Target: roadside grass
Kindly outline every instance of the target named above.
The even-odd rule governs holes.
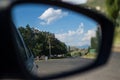
[[[86,55],[82,56],[82,58],[94,59],[96,59],[97,56],[96,53],[89,53]]]
[[[115,28],[114,39],[112,49],[113,52],[120,52],[120,26]]]
[[[120,46],[120,26],[115,28],[114,41],[113,46],[114,44],[114,46],[119,44]]]
[[[46,60],[47,59],[43,59],[35,60],[35,62],[49,61],[56,60],[60,60],[66,57],[60,57],[58,58],[49,58]]]
[[[119,26],[115,28],[114,38],[113,42],[112,51],[115,52],[120,52],[120,26]]]

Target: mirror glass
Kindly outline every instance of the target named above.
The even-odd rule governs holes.
[[[55,6],[39,4],[22,4],[24,5],[19,5],[13,8],[12,13],[12,15],[13,21],[16,27],[21,34],[26,45],[24,45],[26,57],[25,62],[27,68],[33,73],[37,72],[37,75],[41,76],[45,76],[50,74],[63,73],[67,71],[73,70],[78,68],[82,68],[87,66],[93,63],[97,57],[100,41],[101,37],[101,33],[100,26],[97,22],[88,17],[83,14],[78,13],[67,9]]]

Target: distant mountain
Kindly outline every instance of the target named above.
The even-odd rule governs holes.
[[[88,45],[82,45],[84,46],[79,46],[76,48],[85,49],[83,48],[88,48],[90,46]]]
[[[72,51],[73,50],[86,49],[90,46],[89,45],[86,45],[82,46],[68,46],[68,50]]]

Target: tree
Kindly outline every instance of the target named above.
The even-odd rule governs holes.
[[[120,9],[120,0],[106,0],[106,7],[107,11],[106,11],[109,18],[115,23],[116,23],[116,20],[118,17]]]
[[[31,28],[29,24],[27,25],[25,26],[27,27],[22,27],[22,26],[17,29],[21,32],[21,33],[25,42],[32,51],[34,54],[35,52],[35,56],[40,56],[44,55],[46,56],[50,56],[50,54],[52,55],[65,54],[67,53],[67,49],[66,44],[62,42],[56,38],[55,39],[55,35],[53,33],[42,31],[36,30],[38,29]]]
[[[96,49],[96,52],[98,52],[98,50],[101,39],[100,27],[98,27],[96,31],[96,36],[91,38],[91,47],[92,49]]]

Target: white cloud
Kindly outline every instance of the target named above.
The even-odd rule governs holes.
[[[43,14],[38,17],[41,21],[42,20],[43,21],[39,23],[42,25],[46,25],[47,23],[47,25],[58,19],[59,19],[67,15],[68,13],[67,12],[63,12],[62,9],[60,9],[48,8],[47,10],[43,12]]]
[[[84,26],[82,22],[76,30],[69,30],[68,32],[64,33],[55,34],[55,37],[61,41],[66,43],[68,45],[77,46],[75,45],[79,46],[78,45],[80,46],[81,45],[80,41],[82,36],[84,32]]]
[[[90,30],[88,30],[87,33],[85,33],[83,38],[82,41],[90,41],[91,38],[96,36],[96,30],[94,29]]]
[[[67,45],[74,46],[79,46],[90,45],[90,41],[91,37],[95,37],[96,35],[96,29],[91,29],[86,32],[84,31],[84,27],[85,28],[83,23],[82,22],[76,30],[69,30],[68,32],[64,33],[55,34],[55,37],[61,41],[66,43]]]
[[[83,4],[87,2],[87,0],[62,0],[63,2],[67,2],[73,4]]]

